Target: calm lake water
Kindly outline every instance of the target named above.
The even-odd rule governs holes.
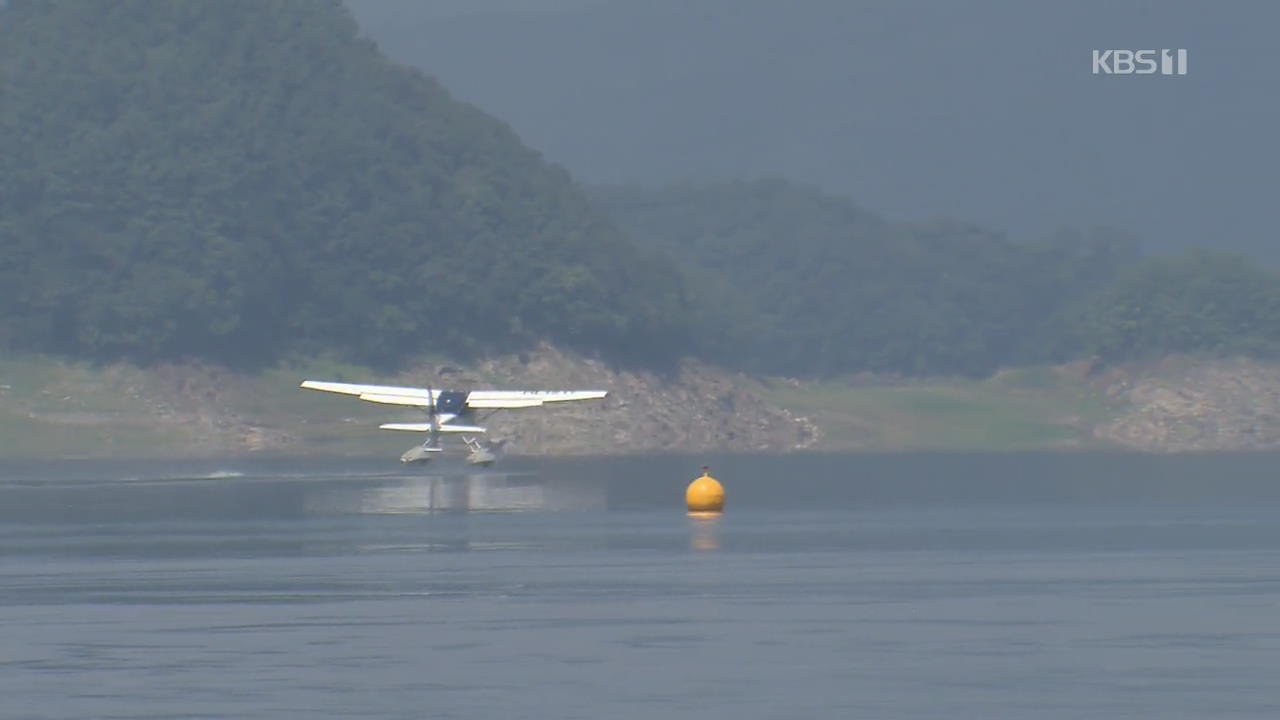
[[[521,460],[475,474],[457,464],[410,470],[391,460],[0,464],[0,717],[9,718],[1166,718],[1280,718],[1280,456],[1161,458],[1117,455],[893,456]],[[726,486],[729,506],[718,520],[695,520],[684,513],[683,488],[706,460]]]

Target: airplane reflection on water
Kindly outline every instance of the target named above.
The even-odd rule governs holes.
[[[310,499],[307,504],[312,511],[327,512],[356,512],[362,514],[418,514],[438,512],[496,512],[602,510],[606,507],[607,491],[600,483],[565,481],[528,475],[493,473],[474,473],[462,475],[428,475],[398,478],[367,487],[337,489]]]

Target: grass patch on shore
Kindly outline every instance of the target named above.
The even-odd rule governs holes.
[[[332,361],[312,360],[250,374],[220,372],[210,380],[192,372],[183,377],[198,379],[197,385],[182,390],[169,374],[125,364],[100,365],[37,355],[0,356],[0,458],[20,459],[126,457],[184,457],[246,452],[227,425],[239,422],[283,432],[296,438],[295,451],[338,455],[378,453],[396,455],[423,439],[415,433],[392,433],[376,429],[379,423],[398,420],[420,420],[422,415],[413,409],[364,403],[352,398],[300,389],[298,383],[307,378],[367,383],[378,376],[371,369]]]
[[[185,438],[180,429],[147,419],[153,414],[144,389],[145,377],[139,369],[120,366],[106,367],[42,356],[0,356],[0,458],[92,457],[151,454],[158,449],[185,445]]]
[[[768,400],[797,414],[810,417],[823,431],[821,450],[905,450],[1002,451],[1088,447],[1095,445],[1090,428],[1115,412],[1103,395],[1083,380],[1061,376],[1046,367],[1005,371],[987,380],[949,379],[886,385],[877,385],[836,380],[805,383],[769,381],[761,391]]]

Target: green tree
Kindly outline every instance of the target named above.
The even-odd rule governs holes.
[[[9,345],[97,358],[130,357],[145,360],[194,355],[231,363],[263,363],[288,353],[328,350],[361,360],[392,363],[426,349],[453,354],[520,348],[543,338],[614,357],[664,361],[683,351],[689,330],[680,278],[665,260],[636,248],[593,207],[567,174],[522,145],[506,125],[453,98],[431,78],[383,59],[336,0],[115,0],[21,0],[0,8],[0,238],[6,246],[0,265],[0,315]]]
[[[1115,283],[1090,296],[1068,314],[1066,322],[1071,343],[1082,351],[1109,360],[1155,357],[1171,353],[1195,353],[1273,355],[1280,349],[1280,278],[1245,257],[1199,250],[1175,257],[1149,259],[1127,271]]]
[[[1119,269],[1138,260],[1133,240],[1105,230],[1066,234],[1040,245],[1016,243],[976,225],[956,222],[892,223],[842,198],[777,179],[713,184],[679,184],[662,188],[610,187],[594,189],[593,196],[637,242],[668,254],[682,270],[698,313],[701,354],[735,366],[770,372],[827,375],[866,370],[909,374],[956,373],[983,375],[1002,365],[1067,358],[1074,351],[1046,333],[1066,306],[1110,281]]]

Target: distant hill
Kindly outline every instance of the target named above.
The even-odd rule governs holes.
[[[0,293],[0,341],[9,347],[100,359],[196,356],[239,365],[265,363],[290,353],[321,352],[385,364],[424,350],[452,355],[518,349],[542,339],[626,359],[658,362],[681,351],[686,333],[680,277],[666,261],[631,246],[563,171],[522,145],[506,125],[471,106],[457,102],[432,78],[384,59],[337,0],[13,0],[0,6]]]
[[[1134,239],[1107,229],[1063,233],[1046,243],[1018,243],[972,223],[893,223],[843,198],[781,180],[672,185],[661,188],[618,186],[594,188],[591,194],[638,243],[670,255],[683,272],[699,314],[700,353],[728,364],[772,373],[826,375],[865,371],[903,375],[944,374],[985,375],[1000,367],[1096,357],[1108,361],[1143,359],[1174,353],[1276,355],[1280,350],[1280,278],[1244,257],[1197,251],[1174,257],[1141,258]]]

